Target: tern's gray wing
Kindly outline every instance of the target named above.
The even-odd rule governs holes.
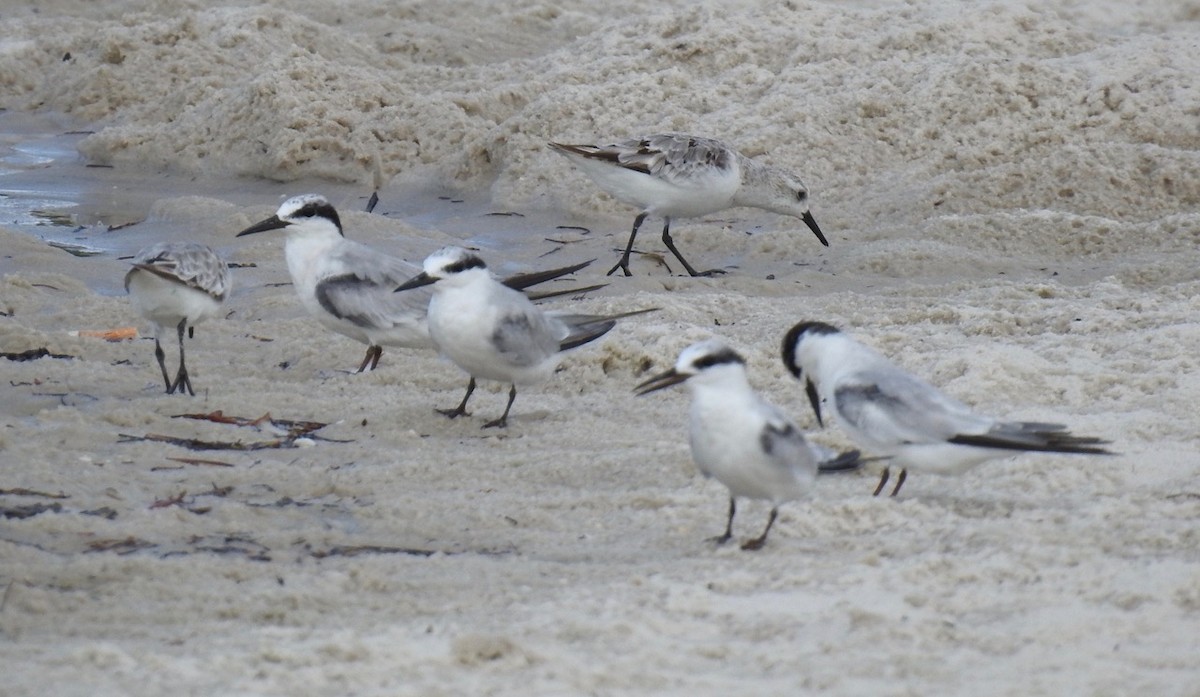
[[[967,406],[948,397],[926,383],[902,371],[885,369],[859,373],[856,381],[843,383],[835,392],[836,408],[846,421],[876,442],[898,444],[946,442],[991,449],[1099,454],[1109,454],[1102,446],[1109,442],[1098,438],[1074,436],[1061,424],[1034,422],[1000,422],[973,414]]]
[[[494,348],[514,366],[525,367],[536,365],[559,350],[559,338],[563,331],[557,322],[543,314],[517,291],[504,289],[516,296],[512,303],[499,314],[490,339]]]
[[[583,345],[599,338],[612,329],[616,323],[615,318],[582,314],[571,314],[552,312],[546,315],[556,328],[559,339],[558,349],[563,351]]]
[[[832,448],[807,440],[807,445],[811,455],[819,464],[819,473],[824,474],[850,472],[860,469],[864,463],[861,451],[856,449],[840,452]]]
[[[566,313],[553,311],[546,313],[551,323],[559,328],[560,350],[567,350],[590,342],[602,336],[615,326],[616,320],[628,317],[657,311],[659,308],[648,308],[604,316]]]
[[[834,392],[835,408],[847,424],[878,443],[902,444],[943,442],[961,434],[975,434],[987,431],[993,421],[973,414],[968,407],[946,396],[930,385],[902,371],[889,369],[877,369],[860,372],[839,383]]]
[[[405,261],[388,256],[364,246],[346,241],[327,261],[328,274],[316,284],[315,295],[322,308],[334,316],[349,321],[360,327],[386,329],[399,324],[407,324],[425,316],[431,294],[430,288],[421,288],[403,293],[394,293],[394,289],[419,272],[417,267]]]
[[[134,270],[140,269],[204,292],[219,301],[224,301],[231,289],[231,280],[227,264],[208,246],[195,243],[164,243],[155,244],[139,251],[134,260]],[[125,278],[125,286],[128,291],[130,281],[128,272]]]
[[[997,423],[986,433],[974,435],[959,435],[949,440],[953,443],[981,447],[1010,450],[1097,454],[1112,454],[1101,446],[1110,442],[1099,438],[1075,436],[1067,431],[1065,425],[1034,422]]]
[[[759,443],[761,451],[778,466],[785,469],[795,469],[815,475],[817,468],[817,461],[798,427],[780,411],[771,405],[764,403],[761,406],[766,417],[764,425],[759,435]]]

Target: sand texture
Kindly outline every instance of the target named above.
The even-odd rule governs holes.
[[[1200,409],[1200,263],[1200,5],[1194,2],[664,2],[277,2],[253,6],[168,0],[101,3],[54,0],[0,10],[0,125],[50,118],[78,156],[28,159],[30,132],[0,142],[0,193],[11,199],[30,177],[81,205],[64,208],[78,240],[105,253],[78,258],[45,243],[62,232],[0,219],[0,352],[55,354],[0,366],[0,695],[949,695],[1200,695]],[[632,388],[694,341],[719,334],[744,353],[752,383],[823,444],[851,447],[837,427],[818,428],[801,388],[779,362],[782,334],[801,319],[834,323],[980,411],[1012,419],[1050,421],[1111,440],[1115,457],[1028,455],[987,463],[957,478],[913,474],[898,499],[871,498],[878,470],[819,478],[809,499],[785,505],[766,548],[754,554],[705,542],[723,526],[727,490],[695,474],[686,439],[686,389],[635,397]],[[608,287],[555,305],[596,314],[658,306],[569,355],[552,381],[521,390],[504,433],[479,428],[504,408],[506,385],[481,385],[468,418],[449,421],[433,410],[458,404],[467,376],[432,352],[386,349],[376,372],[353,375],[366,347],[321,329],[294,297],[278,233],[235,239],[235,232],[273,213],[284,195],[321,191],[340,209],[347,236],[416,262],[445,243],[474,245],[501,275],[597,258],[576,280]],[[745,208],[672,223],[676,243],[695,266],[727,270],[720,278],[684,278],[648,221],[629,278],[605,277],[636,213],[604,194],[544,142],[589,142],[668,129],[719,137],[804,179],[830,248],[821,247],[800,221]],[[206,242],[237,266],[226,318],[201,324],[187,346],[196,397],[165,396],[145,324],[122,291],[126,253],[161,238]],[[768,510],[763,502],[742,505],[735,534],[757,536]],[[111,342],[70,332],[138,326],[141,339]],[[263,422],[241,425],[178,417],[216,412]],[[237,449],[186,449],[169,439],[231,444]],[[362,209],[377,181],[383,201],[373,215]]]

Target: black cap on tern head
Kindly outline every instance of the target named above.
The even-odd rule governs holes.
[[[800,341],[806,336],[828,335],[839,333],[838,329],[826,323],[817,321],[805,321],[795,325],[786,333],[782,343],[782,359],[785,366],[797,379],[804,380],[806,394],[813,409],[819,425],[823,427],[823,421],[820,409],[820,399],[815,384],[810,378],[803,375],[803,371],[797,359],[797,348]]]

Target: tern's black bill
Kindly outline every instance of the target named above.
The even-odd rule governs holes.
[[[253,225],[236,234],[238,237],[287,227],[289,223],[281,220],[278,216],[274,215],[269,218]]]
[[[808,226],[818,239],[824,246],[830,246],[812,215],[811,212],[806,211],[802,217],[803,222]]]
[[[399,292],[425,286],[434,283],[437,279],[428,275],[427,273],[421,272],[396,288],[393,292]]]
[[[655,376],[641,383],[635,387],[635,391],[638,396],[641,396],[678,384],[687,380],[689,376],[678,372],[674,368],[665,372]]]
[[[820,399],[814,383],[810,380],[806,380],[806,385],[805,390],[811,405],[814,410],[819,426],[823,427],[823,422],[820,409]]]

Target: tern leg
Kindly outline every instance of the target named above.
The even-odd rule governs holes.
[[[485,423],[482,428],[498,427],[503,428],[507,426],[507,417],[517,393],[514,383],[510,387],[509,397],[506,407],[503,413],[498,419]]]
[[[168,394],[172,393],[172,386],[165,363],[165,354],[156,334],[155,343],[155,355],[163,376],[166,392]]]
[[[460,416],[471,416],[466,410],[466,405],[476,386],[476,382],[473,376],[469,380],[466,393],[458,406],[454,409],[436,409],[434,410],[452,419]]]
[[[635,219],[629,240],[622,256],[617,264],[608,271],[606,275],[611,275],[620,268],[623,271],[624,275],[628,277],[632,275],[629,269],[629,260],[636,235],[641,225],[644,221],[648,214],[642,211]]]
[[[366,354],[357,372],[361,373],[368,368],[373,371],[377,365],[382,352],[382,346],[376,345],[372,345],[367,348]]]
[[[884,467],[881,479],[879,483],[873,493],[873,496],[878,496],[888,481],[890,474],[890,467]]]
[[[742,550],[751,551],[755,551],[761,549],[765,544],[769,531],[777,518],[778,508],[777,506],[771,509],[766,527],[758,538],[746,541],[741,547]]]
[[[707,541],[714,542],[719,545],[726,543],[732,538],[732,527],[734,518],[736,511],[736,501],[732,494],[730,497],[726,529],[722,535],[711,538]]]
[[[667,247],[681,263],[690,276],[709,276],[726,273],[722,270],[718,269],[713,269],[703,272],[697,272],[682,256],[675,246],[669,232],[670,219],[668,217],[665,221],[662,236],[662,240]]]
[[[187,323],[187,318],[183,318],[180,322],[177,328],[178,339],[179,343],[179,367],[174,384],[169,387],[168,394],[173,393],[178,390],[181,394],[185,388],[188,394],[194,396],[194,393],[186,367],[184,345],[184,335]]]
[[[906,480],[907,474],[907,469],[902,469],[900,473],[896,484],[893,490],[890,495],[891,497],[895,497]]]

